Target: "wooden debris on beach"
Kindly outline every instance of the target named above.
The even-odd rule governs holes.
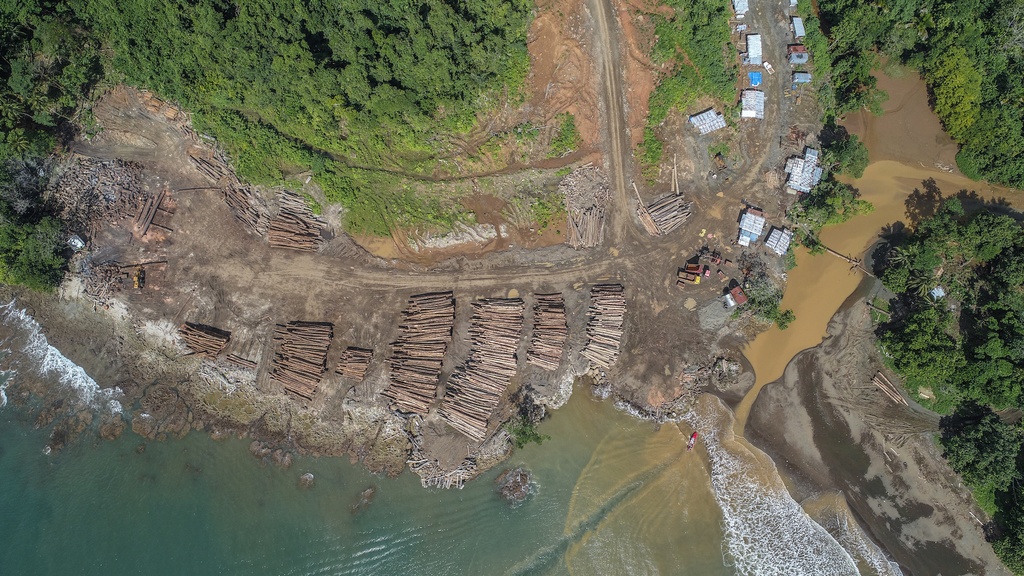
[[[527,354],[527,361],[531,364],[538,366],[545,370],[552,371],[557,370],[560,365],[568,332],[564,300],[561,292],[552,294],[537,294],[534,309],[532,339]]]
[[[458,368],[449,380],[440,411],[442,418],[454,428],[469,437],[479,441],[485,438],[488,421],[517,370],[517,352],[522,334],[524,318],[524,301],[519,298],[491,298],[472,302],[473,313],[470,322],[469,334],[471,339],[469,355],[464,364]]]
[[[254,232],[261,235],[266,234],[269,226],[269,216],[267,207],[263,199],[254,188],[240,184],[233,184],[223,188],[225,201],[236,218]]]
[[[564,195],[567,211],[567,227],[566,242],[575,249],[591,248],[602,243],[606,211],[611,195],[607,178],[601,169],[588,164],[575,170],[562,179],[558,187],[559,194]]]
[[[284,325],[277,325],[274,330],[274,338],[276,345],[269,378],[282,384],[286,391],[311,401],[317,391],[321,379],[326,370],[327,353],[333,336],[333,325],[329,323],[294,321]]]
[[[364,378],[368,370],[373,354],[373,350],[355,347],[347,347],[342,353],[335,370],[337,374],[360,381]]]
[[[885,375],[878,371],[873,378],[872,383],[891,400],[895,403],[909,406],[908,402],[902,395],[897,388]]]
[[[598,366],[608,369],[617,361],[623,330],[625,311],[625,300],[623,286],[618,284],[600,284],[593,287],[591,291],[591,302],[588,313],[587,342],[582,355]]]
[[[323,224],[311,211],[302,198],[292,192],[283,192],[279,197],[280,211],[269,223],[268,238],[271,247],[313,251],[320,247]]]
[[[390,385],[382,394],[392,400],[394,408],[400,412],[425,415],[435,399],[441,367],[448,346],[451,342],[455,318],[455,301],[452,291],[412,295],[406,308],[402,313],[403,319],[399,327],[400,331],[398,339],[391,344],[392,354],[388,361]]]
[[[211,358],[217,356],[224,350],[230,339],[230,333],[210,326],[188,322],[179,327],[179,334],[187,346],[194,354]]]

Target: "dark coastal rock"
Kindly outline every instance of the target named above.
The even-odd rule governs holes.
[[[126,426],[126,423],[120,414],[112,414],[102,419],[99,429],[99,436],[105,440],[113,440],[119,437],[123,432]]]
[[[526,500],[532,491],[532,474],[522,466],[506,470],[496,478],[495,482],[498,492],[505,500],[514,505],[521,503]]]
[[[143,412],[133,419],[132,430],[138,434],[149,439],[156,439],[161,440],[170,435],[177,437],[184,437],[193,428],[193,417],[186,403],[175,388],[163,385],[156,385],[148,388],[140,403]]]
[[[308,489],[313,487],[315,483],[314,475],[308,472],[300,475],[298,482],[298,486],[304,489]]]

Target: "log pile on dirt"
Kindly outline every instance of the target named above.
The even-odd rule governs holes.
[[[591,248],[601,244],[603,237],[605,214],[604,208],[594,206],[583,210],[571,210],[568,219],[568,228],[567,243],[575,249]]]
[[[683,224],[691,214],[691,203],[684,201],[682,195],[676,194],[670,194],[655,201],[647,206],[647,210],[654,223],[659,234],[664,235],[673,231]]]
[[[907,400],[902,395],[896,387],[885,375],[878,371],[873,378],[872,383],[891,400],[895,403],[907,406],[909,405]]]
[[[354,379],[361,382],[365,376],[370,364],[373,354],[373,350],[355,347],[347,347],[342,353],[340,358],[336,367],[336,373],[346,377]]]
[[[61,208],[61,219],[69,224],[70,228],[79,233],[89,233],[95,224],[110,222],[117,223],[133,216],[143,195],[142,184],[142,168],[139,164],[117,160],[97,160],[75,156],[61,169],[59,178],[51,189],[54,199]]]
[[[625,300],[623,286],[618,284],[603,284],[594,286],[591,291],[591,303],[588,313],[587,342],[582,355],[598,366],[608,369],[617,361],[623,331],[625,308]]]
[[[140,238],[144,237],[148,232],[153,223],[158,211],[162,210],[161,206],[167,194],[167,189],[162,186],[157,193],[146,198],[137,212],[133,221],[133,226],[135,230]]]
[[[610,189],[608,181],[602,170],[591,165],[586,165],[575,170],[562,179],[558,187],[559,193],[564,195],[568,214],[568,226],[567,243],[575,249],[589,248],[600,244],[603,239],[603,233],[606,209],[610,199]]]
[[[126,274],[121,265],[115,262],[108,262],[94,266],[84,265],[78,275],[83,281],[83,292],[97,302],[104,303],[125,287]]]
[[[268,234],[269,244],[274,247],[302,250],[315,251],[321,243],[321,232],[324,224],[316,218],[302,198],[290,192],[283,192],[279,197],[280,208],[278,213],[270,222]]]
[[[214,182],[219,183],[224,179],[235,179],[226,158],[216,150],[205,147],[194,146],[188,150],[188,156],[193,166],[201,173]]]
[[[472,303],[473,312],[470,322],[470,350],[466,362],[458,368],[449,380],[440,411],[442,418],[455,429],[476,440],[483,440],[486,434],[487,422],[517,370],[517,352],[522,334],[524,318],[524,301],[519,298],[489,298]]]
[[[211,358],[215,357],[223,351],[230,339],[230,333],[210,326],[188,322],[179,327],[179,334],[186,345],[194,354]]]
[[[305,322],[294,321],[284,325],[276,325],[274,332],[274,339],[277,344],[271,367],[270,377],[283,385],[286,391],[308,400],[312,399],[326,370],[327,353],[333,336],[333,325],[329,323]]]
[[[552,294],[537,294],[534,310],[532,339],[527,354],[527,361],[531,364],[538,366],[545,370],[552,371],[557,370],[560,365],[566,339],[568,334],[564,300],[561,293]]]
[[[452,291],[436,293],[429,293],[412,296],[407,307],[402,313],[403,318],[398,339],[392,343],[392,355],[389,360],[390,376],[390,385],[382,394],[391,399],[396,410],[405,413],[426,414],[435,398],[442,363],[452,336],[455,318],[455,301]]]
[[[250,229],[260,235],[266,234],[269,226],[269,216],[266,204],[263,199],[254,188],[239,184],[231,184],[224,189],[225,201],[236,218]]]

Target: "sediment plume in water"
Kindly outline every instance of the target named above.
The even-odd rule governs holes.
[[[708,453],[713,494],[723,514],[723,556],[740,574],[759,575],[856,575],[860,573],[853,557],[828,531],[812,519],[790,495],[770,459],[751,450],[733,436],[732,419],[726,407],[716,398],[705,395],[685,420],[701,432],[701,440]]]
[[[79,366],[67,358],[56,348],[49,343],[37,321],[23,309],[18,307],[15,300],[12,301],[0,307],[0,322],[13,332],[0,345],[4,348],[24,356],[24,361],[14,357],[14,373],[34,374],[44,378],[54,378],[59,386],[75,393],[78,399],[84,404],[95,409],[105,408],[112,413],[122,413],[122,406],[118,399],[123,393],[118,387],[104,389]],[[6,403],[6,395],[0,392],[0,406]]]

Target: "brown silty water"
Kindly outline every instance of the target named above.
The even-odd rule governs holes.
[[[956,144],[944,133],[938,119],[928,106],[925,84],[913,71],[898,69],[898,77],[878,74],[878,86],[889,94],[889,100],[883,105],[884,115],[876,116],[864,110],[851,115],[843,123],[867,144],[871,162],[861,178],[848,180],[875,209],[869,214],[858,216],[843,224],[826,228],[821,233],[821,241],[832,250],[858,258],[879,238],[884,228],[895,223],[907,224],[907,199],[916,190],[922,190],[924,181],[931,179],[944,196],[953,196],[962,190],[975,191],[980,199],[1005,199],[1011,206],[1020,207],[1024,202],[1021,192],[967,179],[955,169]],[[785,332],[774,327],[760,335],[744,349],[744,354],[753,367],[756,375],[755,385],[736,408],[736,432],[742,434],[752,405],[762,387],[779,379],[791,359],[802,350],[818,345],[825,336],[828,322],[859,283],[863,274],[842,259],[829,255],[812,256],[805,249],[797,248],[797,267],[790,272],[781,306],[795,311],[796,319]]]

